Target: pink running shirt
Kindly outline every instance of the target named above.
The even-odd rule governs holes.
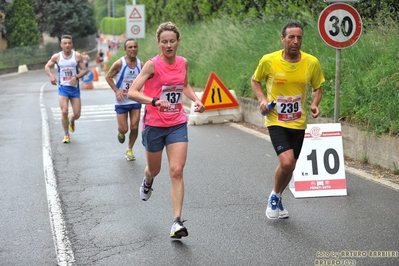
[[[146,125],[158,127],[169,127],[181,124],[187,122],[187,116],[184,109],[183,102],[183,88],[186,76],[186,67],[183,56],[176,56],[175,61],[171,66],[161,59],[160,55],[158,55],[151,59],[150,59],[154,64],[154,76],[146,81],[143,91],[143,94],[152,98],[167,99],[170,103],[170,108],[164,108],[157,106],[155,107],[150,104],[145,104],[145,112],[143,118],[143,129]]]

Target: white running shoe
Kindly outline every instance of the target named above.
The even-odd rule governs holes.
[[[279,217],[277,218],[281,219],[285,219],[290,217],[289,216],[288,210],[283,207],[282,201],[282,197],[280,197],[278,205],[279,213]]]
[[[151,188],[153,181],[152,182],[150,186],[151,187],[147,187],[145,184],[145,178],[144,178],[143,182],[140,188],[140,194],[141,198],[143,201],[147,201],[151,196],[153,189]]]
[[[278,206],[279,202],[279,199],[276,194],[275,196],[274,194],[269,198],[268,203],[266,210],[266,217],[270,219],[278,219],[279,217],[279,210]]]
[[[186,221],[180,221],[178,222],[174,222],[171,229],[170,238],[176,238],[181,239],[179,238],[184,237],[188,236],[188,232],[186,228],[183,224]]]

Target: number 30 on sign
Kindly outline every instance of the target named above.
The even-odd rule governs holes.
[[[345,169],[342,144],[342,137],[341,124],[337,123],[329,123],[325,124],[308,124],[302,149],[289,187],[295,198],[304,197],[337,196],[347,195]]]
[[[319,17],[318,26],[319,33],[324,42],[330,46],[337,49],[341,49],[346,48],[352,45],[357,42],[360,37],[362,30],[362,21],[360,16],[356,9],[351,6],[347,4],[341,3],[336,3],[330,5],[324,9],[321,13]]]

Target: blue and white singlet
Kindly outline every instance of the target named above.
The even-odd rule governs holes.
[[[114,98],[115,105],[121,105],[134,104],[138,102],[132,100],[127,97],[128,91],[133,82],[141,71],[141,62],[137,57],[136,60],[136,67],[134,68],[130,68],[127,63],[125,57],[121,57],[120,59],[122,63],[122,66],[120,71],[116,74],[115,78],[117,82],[116,87],[123,93],[123,97],[122,101],[118,101],[115,94],[115,100]]]

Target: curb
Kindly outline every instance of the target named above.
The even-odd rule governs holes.
[[[94,81],[92,82],[93,84],[93,89],[99,89],[103,90],[106,89],[110,89],[110,87],[106,81],[105,78],[105,76],[100,73],[99,78],[98,76],[98,81]]]

